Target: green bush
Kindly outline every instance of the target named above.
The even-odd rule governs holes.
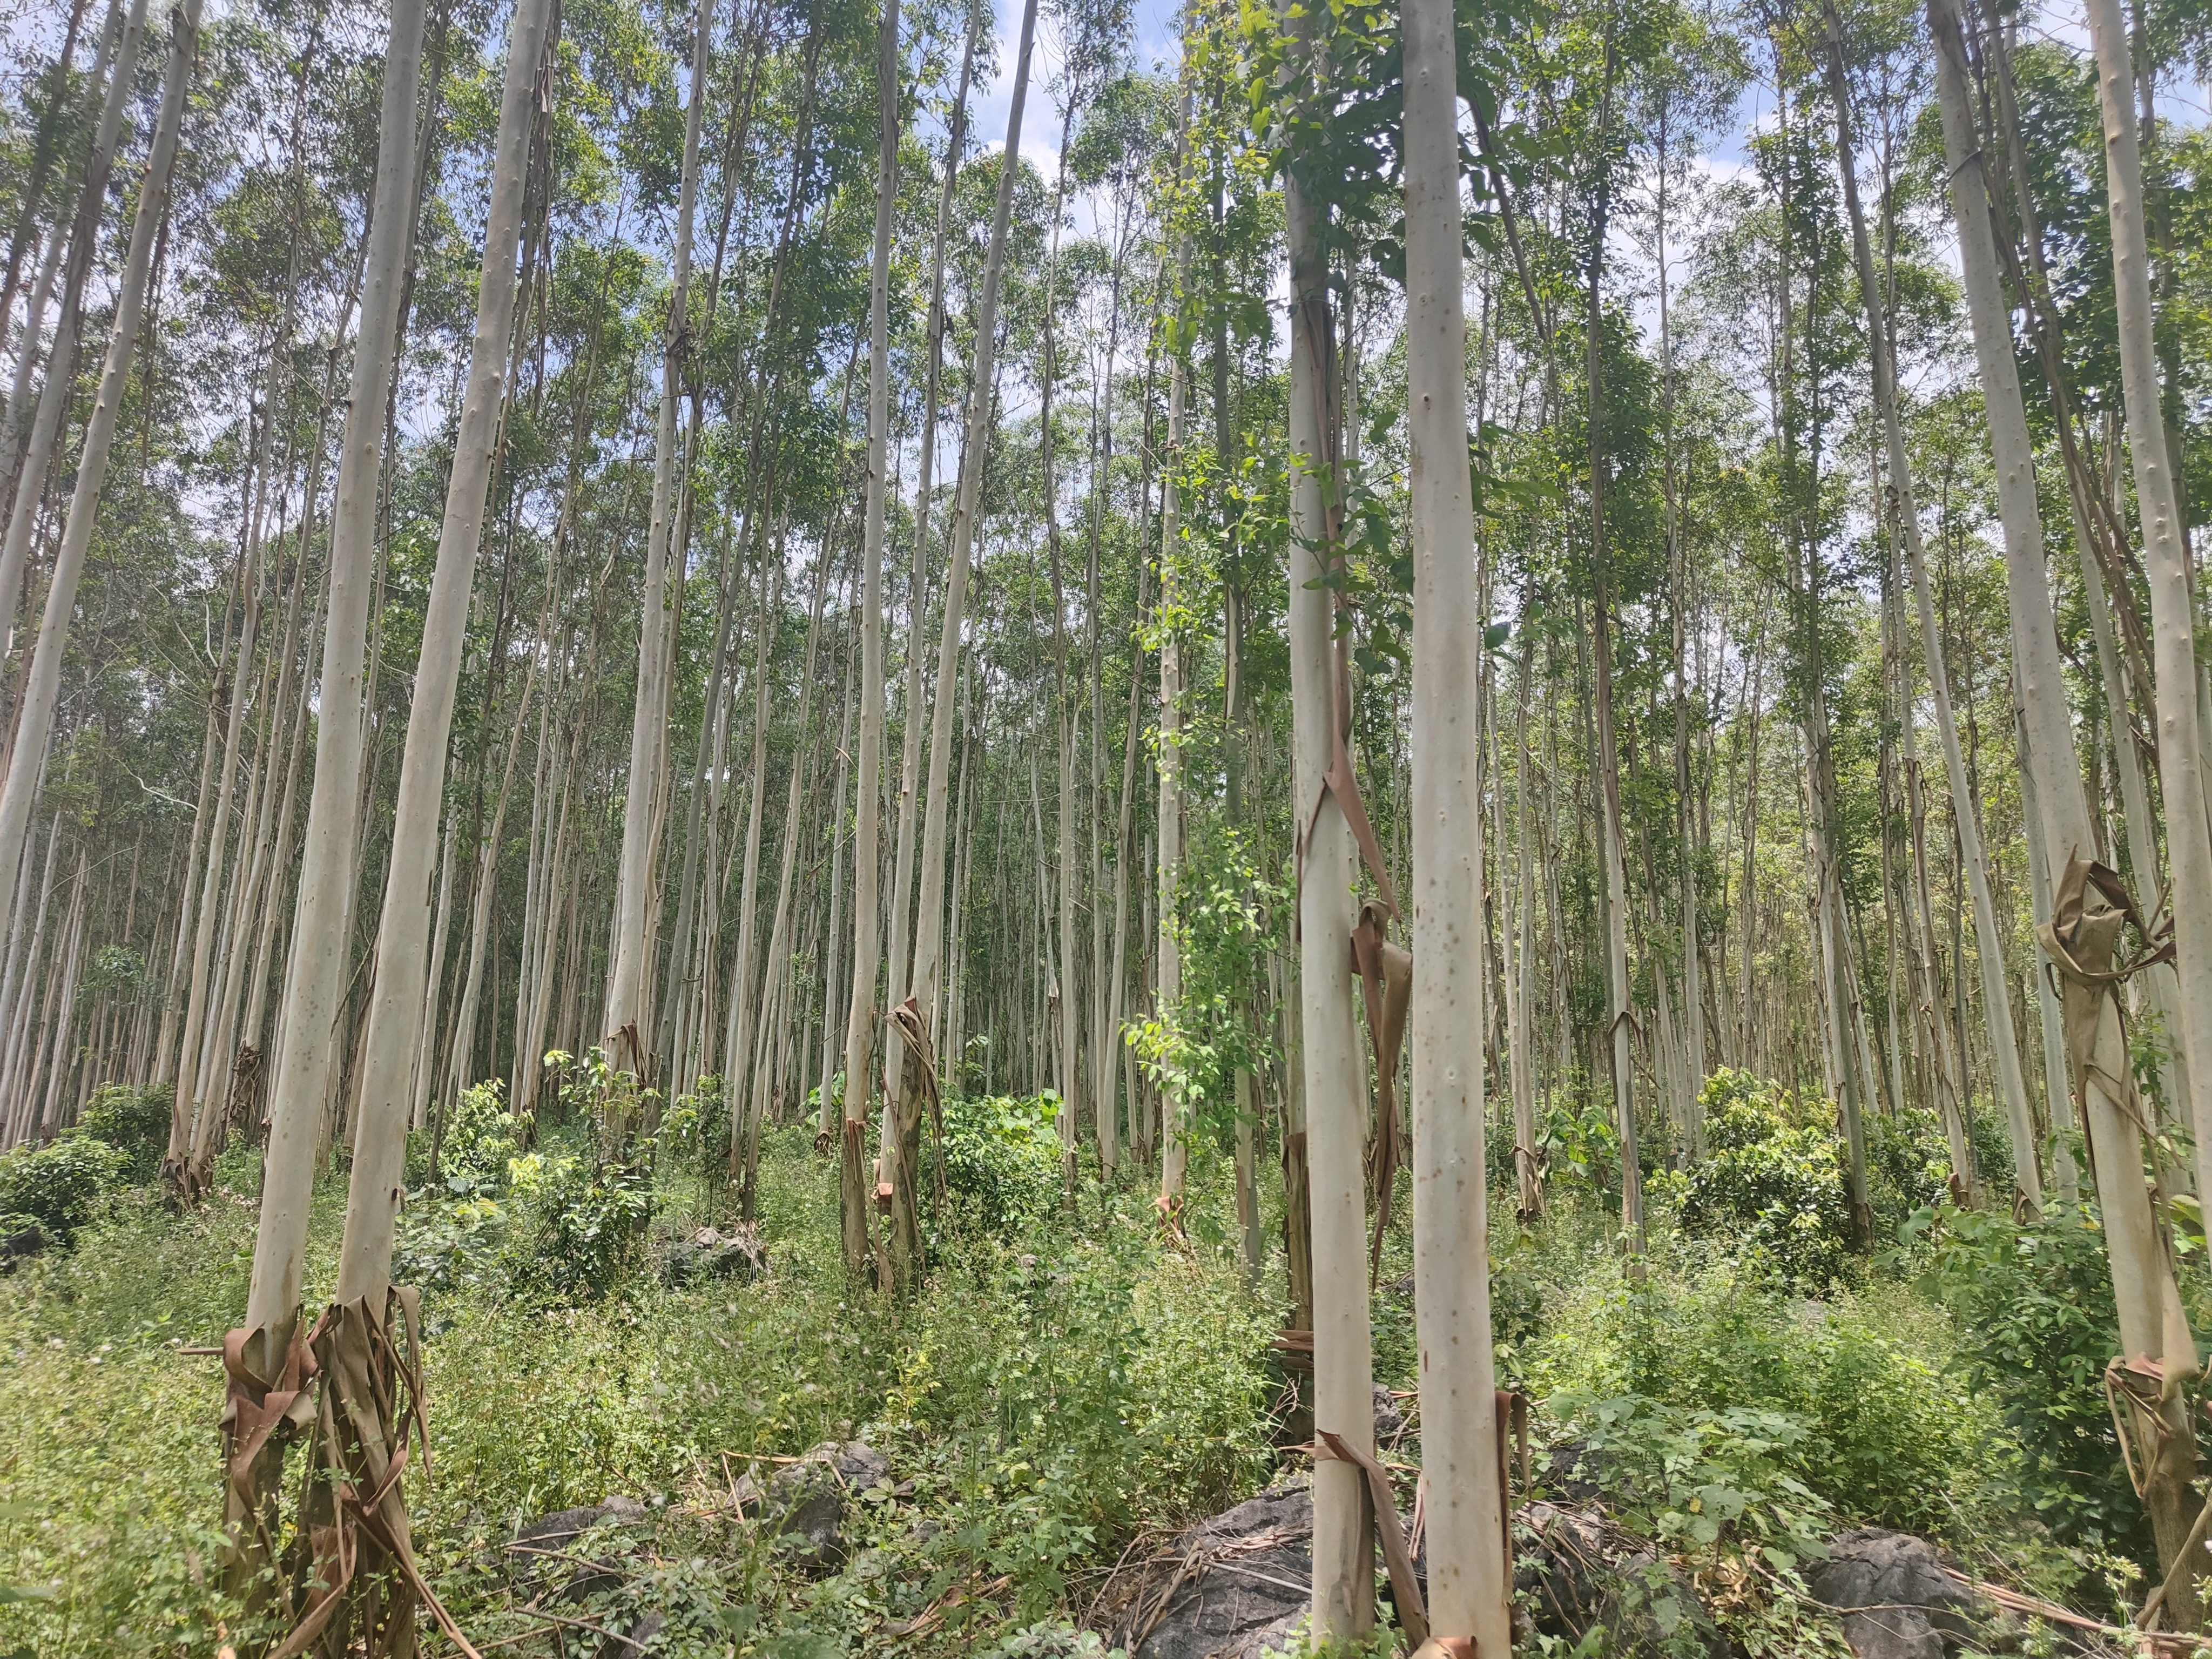
[[[2038,1221],[2022,1225],[1994,1211],[1923,1210],[1914,1222],[1933,1245],[1928,1285],[1955,1314],[1960,1328],[1955,1364],[1973,1392],[1992,1405],[2020,1443],[2021,1457],[2011,1474],[2023,1498],[2061,1540],[2142,1553],[2149,1542],[2144,1516],[2122,1464],[2100,1377],[2120,1346],[2117,1315],[2100,1219],[2094,1206],[2053,1201]]]
[[[124,1179],[137,1184],[152,1178],[166,1150],[171,1126],[172,1090],[167,1084],[140,1090],[111,1084],[96,1091],[81,1112],[77,1127],[84,1134],[122,1150],[126,1155]]]
[[[512,1276],[517,1288],[567,1299],[601,1296],[632,1271],[642,1258],[654,1206],[650,1161],[533,1152],[511,1161],[514,1193],[528,1225],[514,1242]]]
[[[82,1133],[73,1133],[41,1146],[23,1146],[0,1156],[0,1213],[24,1215],[36,1219],[49,1236],[65,1245],[91,1219],[98,1198],[121,1182],[130,1159],[123,1149]]]
[[[1008,1241],[1060,1209],[1064,1188],[1060,1146],[1055,1126],[1060,1103],[1056,1096],[1048,1093],[1032,1097],[988,1097],[944,1101],[944,1162],[948,1212],[939,1218],[940,1231],[948,1234],[986,1235]]]
[[[1871,1114],[1865,1123],[1870,1207],[1874,1212],[1877,1237],[1887,1238],[1917,1211],[1943,1202],[1951,1170],[1948,1146],[1936,1113],[1923,1109],[1907,1108],[1899,1112]]]
[[[1655,1252],[1641,1285],[1594,1275],[1552,1293],[1559,1312],[1548,1331],[1519,1352],[1527,1387],[1538,1395],[1567,1401],[1636,1397],[1691,1413],[1774,1411],[1804,1427],[1784,1463],[1793,1474],[1844,1519],[1932,1533],[1949,1531],[1959,1505],[1979,1501],[1990,1435],[2002,1433],[1994,1417],[1931,1356],[1947,1338],[1940,1314],[1893,1285],[1822,1303],[1799,1303],[1729,1258],[1693,1266]]]
[[[441,1148],[438,1170],[444,1190],[458,1198],[496,1194],[508,1185],[510,1161],[526,1150],[530,1139],[528,1120],[506,1109],[504,1080],[495,1078],[463,1090],[449,1114]]]
[[[1794,1095],[1737,1070],[1714,1073],[1701,1092],[1710,1154],[1686,1176],[1680,1206],[1680,1224],[1692,1235],[1729,1240],[1747,1249],[1787,1282],[1809,1289],[1825,1289],[1844,1276],[1849,1255],[1850,1204],[1833,1123],[1806,1120],[1808,1109]]]
[[[1832,1520],[1831,1505],[1801,1477],[1815,1437],[1813,1425],[1791,1412],[1752,1407],[1698,1408],[1674,1406],[1638,1394],[1605,1398],[1568,1394],[1547,1402],[1565,1427],[1587,1449],[1582,1473],[1600,1477],[1632,1527],[1678,1548],[1728,1555],[1757,1549],[1772,1567],[1787,1571],[1808,1554],[1819,1553]]]

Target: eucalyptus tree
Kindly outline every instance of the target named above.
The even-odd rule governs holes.
[[[2025,1204],[2039,1211],[2043,1201],[2039,1150],[2021,1072],[1994,902],[1981,836],[1978,805],[1968,781],[1952,704],[1950,682],[1925,568],[1919,512],[1899,403],[1890,319],[1859,197],[1841,28],[1831,4],[1828,11],[1830,80],[1837,125],[1838,161],[1868,331],[1874,392],[1888,470],[1887,509],[1893,519],[1911,575],[1936,719],[1954,804],[1961,849],[1973,897],[1984,1007],[2014,1155],[2015,1182]],[[1853,1146],[1855,1169],[1863,1170],[1864,1152],[1863,1144]],[[1863,1176],[1856,1200],[1864,1203]],[[1855,1139],[1864,1131],[1854,1122]]]
[[[2187,525],[2177,471],[2179,459],[2165,422],[2152,293],[2144,176],[2134,96],[2136,68],[2125,17],[2113,0],[2092,0],[2087,8],[2105,143],[2105,182],[2113,272],[2113,301],[2129,459],[2134,483],[2151,611],[2159,774],[2166,825],[2180,1032],[2193,1094],[2189,1120],[2197,1128],[2199,1187],[2212,1176],[2212,820],[2208,820],[2208,790]]]
[[[869,315],[868,441],[862,559],[860,727],[856,763],[861,799],[856,813],[854,964],[846,1032],[846,1088],[840,1155],[843,1255],[847,1273],[856,1279],[868,1270],[872,1194],[863,1185],[862,1146],[878,1011],[875,999],[882,956],[876,787],[880,769],[884,720],[883,573],[889,443],[888,314],[891,233],[896,192],[899,130],[897,0],[885,0],[878,30],[877,83],[879,138]],[[892,1276],[887,1256],[878,1270],[885,1282]]]
[[[416,99],[422,59],[423,9],[420,0],[398,0],[392,9],[382,88],[370,229],[365,245],[359,316],[331,538],[314,774],[292,928],[294,948],[280,1015],[259,1213],[245,1326],[225,1343],[230,1377],[229,1520],[254,1528],[239,1542],[248,1553],[270,1547],[258,1521],[282,1473],[281,1443],[259,1431],[276,1428],[266,1397],[304,1373],[299,1324],[313,1168],[343,1009],[343,971],[359,800],[362,700],[379,490],[407,256],[415,218]],[[369,1334],[354,1321],[353,1340],[366,1343]]]
[[[929,742],[929,782],[924,799],[913,967],[906,981],[910,996],[925,1019],[934,1018],[946,953],[945,920],[949,801],[955,696],[969,575],[994,416],[999,310],[1020,168],[1018,164],[1036,22],[1037,0],[1024,0],[1010,93],[1006,138],[1000,151],[988,253],[972,310],[973,360],[969,372],[964,434],[948,543]],[[873,902],[872,878],[856,865],[856,941],[867,937],[865,911]],[[848,1042],[847,1066],[848,1120],[855,1096],[865,1085]],[[921,1080],[909,1070],[902,1075],[901,1111],[913,1111]],[[854,995],[858,1007],[860,973],[869,973],[874,950],[859,951],[856,942]],[[892,1202],[907,1203],[894,1176]],[[863,789],[872,775],[864,761],[860,769]],[[933,1046],[944,1034],[933,1030],[927,1034]],[[858,844],[872,850],[872,836]]]
[[[1510,1652],[1512,1639],[1503,1448],[1492,1343],[1482,959],[1468,931],[1486,908],[1479,749],[1485,624],[1478,587],[1468,439],[1462,225],[1454,18],[1448,0],[1408,0],[1403,9],[1407,421],[1411,445],[1410,525],[1414,565],[1411,798],[1414,963],[1413,1061],[1415,1291],[1426,1505],[1427,1610],[1432,1631],[1471,1639],[1474,1652]]]
[[[678,425],[684,366],[692,344],[689,306],[694,211],[698,189],[701,122],[707,90],[708,25],[702,3],[695,47],[672,250],[655,444],[652,504],[642,583],[635,696],[604,1026],[610,1055],[618,1071],[641,1087],[647,1056],[648,920],[658,890],[654,879],[670,661],[667,580],[674,521],[677,512]],[[611,1103],[611,1115],[622,1136],[635,1127],[628,1103]]]

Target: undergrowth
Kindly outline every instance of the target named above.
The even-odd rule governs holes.
[[[591,1547],[621,1569],[573,1613],[606,1630],[659,1617],[663,1653],[811,1659],[859,1653],[1050,1655],[1100,1650],[1076,1626],[1124,1550],[1248,1497],[1285,1468],[1273,1335],[1284,1321],[1278,1184],[1262,1194],[1270,1255],[1252,1291],[1235,1256],[1231,1189],[1218,1147],[1196,1145],[1183,1238],[1166,1241],[1141,1181],[1062,1189],[1052,1099],[946,1101],[942,1200],[926,1154],[930,1278],[903,1306],[847,1280],[840,1258],[836,1170],[801,1127],[768,1133],[753,1228],[734,1226],[726,1136],[710,1084],[617,1160],[592,1143],[588,1114],[526,1123],[491,1089],[470,1091],[449,1121],[434,1179],[427,1145],[414,1148],[398,1272],[423,1289],[432,1461],[407,1480],[424,1569],[473,1638],[495,1642],[536,1629],[506,1540],[533,1517],[620,1496],[641,1506]],[[1835,1629],[1798,1594],[1796,1576],[1838,1528],[1873,1523],[1926,1533],[1973,1567],[2063,1599],[2143,1559],[2133,1497],[2101,1471],[2088,1372],[2108,1345],[2091,1213],[2056,1208],[2037,1228],[1924,1207],[1946,1172],[1927,1125],[1890,1125],[1876,1162],[1881,1206],[1923,1206],[1885,1255],[1832,1254],[1840,1188],[1813,1146],[1815,1106],[1737,1089],[1703,1183],[1655,1177],[1651,1254],[1625,1273],[1601,1147],[1556,1169],[1546,1214],[1524,1230],[1495,1201],[1491,1282],[1500,1378],[1535,1400],[1541,1491],[1597,1495],[1688,1570],[1745,1653],[1832,1651]],[[243,1315],[259,1173],[250,1152],[228,1155],[201,1207],[177,1216],[106,1150],[152,1132],[154,1111],[115,1102],[97,1191],[74,1202],[69,1240],[0,1278],[0,1656],[155,1655],[250,1650],[256,1624],[216,1589],[218,1341]],[[900,1484],[853,1506],[841,1568],[817,1582],[798,1574],[731,1495],[817,1443],[862,1438],[887,1456]],[[1407,1183],[1372,1303],[1377,1381],[1410,1391],[1417,1378]],[[709,1224],[765,1246],[765,1274],[702,1279],[671,1271],[671,1256]],[[317,1187],[307,1271],[310,1310],[333,1284],[343,1179]]]

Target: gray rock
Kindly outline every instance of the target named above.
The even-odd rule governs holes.
[[[612,1564],[591,1559],[578,1546],[597,1527],[634,1522],[648,1514],[646,1506],[626,1497],[611,1496],[600,1504],[550,1513],[522,1527],[506,1546],[516,1577],[555,1589],[561,1600],[577,1601],[620,1583],[620,1573]]]
[[[1308,1616],[1304,1607],[1289,1613],[1263,1626],[1241,1635],[1225,1647],[1218,1650],[1213,1659],[1279,1659],[1283,1656],[1302,1651]]]
[[[1373,1391],[1374,1435],[1378,1448],[1389,1448],[1395,1445],[1407,1432],[1407,1421],[1391,1390],[1382,1384],[1372,1384]]]
[[[703,1227],[687,1238],[672,1241],[660,1258],[663,1280],[672,1286],[696,1285],[719,1280],[748,1285],[766,1273],[769,1255],[765,1244],[751,1232],[723,1233],[712,1227]]]
[[[1534,1601],[1536,1632],[1579,1644],[1595,1629],[1604,1629],[1603,1651],[1611,1659],[1727,1659],[1731,1649],[1686,1577],[1646,1541],[1611,1523],[1596,1506],[1572,1510],[1541,1499],[1524,1505],[1516,1515],[1516,1589]]]
[[[834,1572],[848,1554],[843,1526],[854,1495],[878,1487],[891,1487],[889,1460],[859,1440],[844,1443],[823,1442],[811,1449],[799,1462],[781,1467],[772,1480],[761,1507],[781,1538],[787,1557],[802,1571],[821,1576]]]
[[[1133,1659],[1250,1659],[1291,1646],[1289,1632],[1306,1613],[1310,1599],[1312,1510],[1310,1486],[1302,1479],[1272,1489],[1182,1532],[1170,1547],[1140,1565],[1120,1589],[1109,1643],[1128,1649]]]
[[[637,1620],[627,1632],[609,1634],[598,1650],[596,1659],[633,1659],[647,1652],[666,1628],[666,1619],[659,1612],[648,1612]]]
[[[1807,1565],[1802,1572],[1808,1588],[1817,1599],[1840,1612],[1845,1637],[1857,1659],[1940,1659],[1977,1638],[1976,1597],[1963,1582],[1943,1568],[1932,1545],[1914,1534],[1866,1528],[1842,1534],[1832,1541],[1829,1559]]]

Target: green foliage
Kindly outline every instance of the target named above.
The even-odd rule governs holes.
[[[939,1224],[951,1235],[985,1234],[1007,1242],[1061,1209],[1064,1185],[1056,1120],[1062,1103],[1051,1092],[1028,1099],[1001,1097],[946,1099],[943,1103],[944,1132],[943,1153],[947,1207]]]
[[[1865,1124],[1869,1198],[1878,1237],[1888,1237],[1917,1211],[1944,1201],[1951,1164],[1942,1127],[1934,1112],[1909,1107],[1897,1113],[1875,1113]]]
[[[1248,1014],[1250,1000],[1263,982],[1267,960],[1283,947],[1288,892],[1268,878],[1240,835],[1226,831],[1194,847],[1182,873],[1177,910],[1183,969],[1183,994],[1176,1006],[1133,1027],[1130,1040],[1164,1090],[1185,1104],[1194,1127],[1225,1146],[1233,1135],[1236,1113],[1234,1077],[1239,1070],[1259,1072],[1273,1060],[1273,1048]]]
[[[1537,1125],[1537,1154],[1543,1166],[1547,1189],[1556,1182],[1567,1191],[1586,1191],[1601,1204],[1619,1205],[1613,1188],[1620,1170],[1620,1137],[1610,1099],[1601,1099],[1595,1092],[1569,1086],[1542,1098]],[[1506,1156],[1497,1164],[1507,1182],[1515,1180],[1510,1138],[1505,1144]]]
[[[1516,1355],[1527,1387],[1566,1401],[1643,1399],[1687,1418],[1653,1417],[1673,1431],[1714,1415],[1717,1426],[1695,1430],[1699,1437],[1735,1431],[1715,1415],[1737,1410],[1784,1414],[1805,1431],[1773,1452],[1783,1467],[1843,1520],[1943,1533],[1984,1497],[1977,1462],[2003,1433],[1995,1418],[1944,1367],[1947,1334],[1933,1326],[1925,1304],[1885,1286],[1840,1296],[1829,1305],[1792,1303],[1761,1263],[1750,1267],[1684,1255],[1652,1255],[1640,1285],[1603,1273],[1555,1287],[1546,1298],[1553,1313],[1543,1334],[1522,1345]]]
[[[1723,1070],[1709,1078],[1701,1093],[1709,1151],[1682,1180],[1680,1215],[1683,1227],[1694,1235],[1728,1239],[1790,1283],[1819,1291],[1844,1277],[1849,1255],[1850,1202],[1833,1122],[1806,1121],[1806,1107],[1794,1095],[1737,1071]]]
[[[500,1192],[508,1184],[511,1161],[526,1149],[530,1138],[528,1120],[506,1109],[504,1079],[490,1079],[462,1091],[447,1119],[439,1161],[441,1184],[446,1192],[458,1198]]]
[[[511,1163],[513,1194],[526,1231],[517,1242],[513,1261],[514,1282],[519,1289],[562,1298],[593,1297],[605,1293],[641,1261],[654,1206],[650,1160],[533,1152]]]
[[[810,1127],[764,1137],[762,1221],[774,1265],[766,1280],[669,1288],[641,1273],[617,1281],[618,1294],[563,1303],[513,1297],[499,1278],[428,1289],[425,1364],[436,1478],[407,1484],[417,1549],[430,1580],[479,1646],[544,1626],[498,1546],[520,1521],[621,1492],[647,1505],[644,1519],[593,1538],[590,1559],[617,1562],[621,1581],[573,1612],[606,1630],[628,1630],[649,1610],[669,1620],[663,1651],[684,1656],[854,1654],[965,1586],[911,1650],[925,1656],[1085,1651],[1065,1630],[1091,1582],[1076,1575],[1111,1559],[1137,1522],[1168,1526],[1246,1497],[1273,1466],[1267,1345],[1281,1310],[1246,1293],[1233,1261],[1163,1247],[1144,1200],[1090,1193],[1076,1218],[1060,1212],[1006,1242],[981,1238],[937,1270],[913,1304],[891,1307],[849,1285],[840,1266],[836,1164],[814,1156]],[[241,1652],[258,1630],[214,1582],[220,1473],[208,1423],[220,1386],[216,1364],[175,1351],[213,1340],[243,1312],[254,1212],[225,1188],[183,1218],[130,1194],[86,1229],[76,1255],[30,1267],[0,1284],[0,1580],[39,1597],[0,1609],[0,1654],[24,1644],[45,1659],[115,1659],[216,1650],[219,1620]],[[804,1585],[780,1571],[770,1535],[727,1510],[727,1481],[823,1440],[861,1436],[884,1451],[912,1495],[856,1503],[845,1527],[851,1559],[830,1579]],[[336,1180],[316,1188],[307,1266],[309,1304],[329,1293],[344,1194]],[[687,1188],[665,1176],[659,1200],[679,1205]]]
[[[43,1145],[24,1145],[0,1155],[0,1214],[27,1216],[36,1220],[51,1239],[65,1245],[93,1218],[99,1199],[123,1182],[130,1163],[124,1149],[75,1132]]]
[[[111,1084],[94,1091],[80,1113],[77,1127],[82,1133],[124,1151],[126,1156],[123,1178],[134,1183],[149,1180],[155,1174],[166,1147],[171,1127],[172,1091],[168,1085],[156,1085],[142,1090]]]
[[[2148,1542],[2143,1513],[2124,1473],[2100,1381],[2105,1366],[2120,1349],[2117,1314],[2099,1217],[2093,1206],[2051,1202],[2040,1219],[2023,1225],[1996,1212],[1944,1207],[1917,1212],[1908,1230],[1929,1240],[1933,1252],[1926,1282],[1960,1322],[1956,1368],[1975,1394],[1988,1402],[2019,1443],[2020,1460],[2008,1474],[2025,1504],[2063,1540],[2138,1551]]]
[[[1793,1471],[1802,1468],[1815,1430],[1805,1419],[1787,1411],[1753,1407],[1680,1407],[1634,1395],[1604,1398],[1570,1394],[1555,1396],[1547,1406],[1587,1449],[1583,1473],[1601,1471],[1629,1525],[1674,1547],[1717,1558],[1757,1551],[1776,1571],[1791,1571],[1801,1559],[1825,1553],[1821,1540],[1832,1522],[1832,1506]]]

